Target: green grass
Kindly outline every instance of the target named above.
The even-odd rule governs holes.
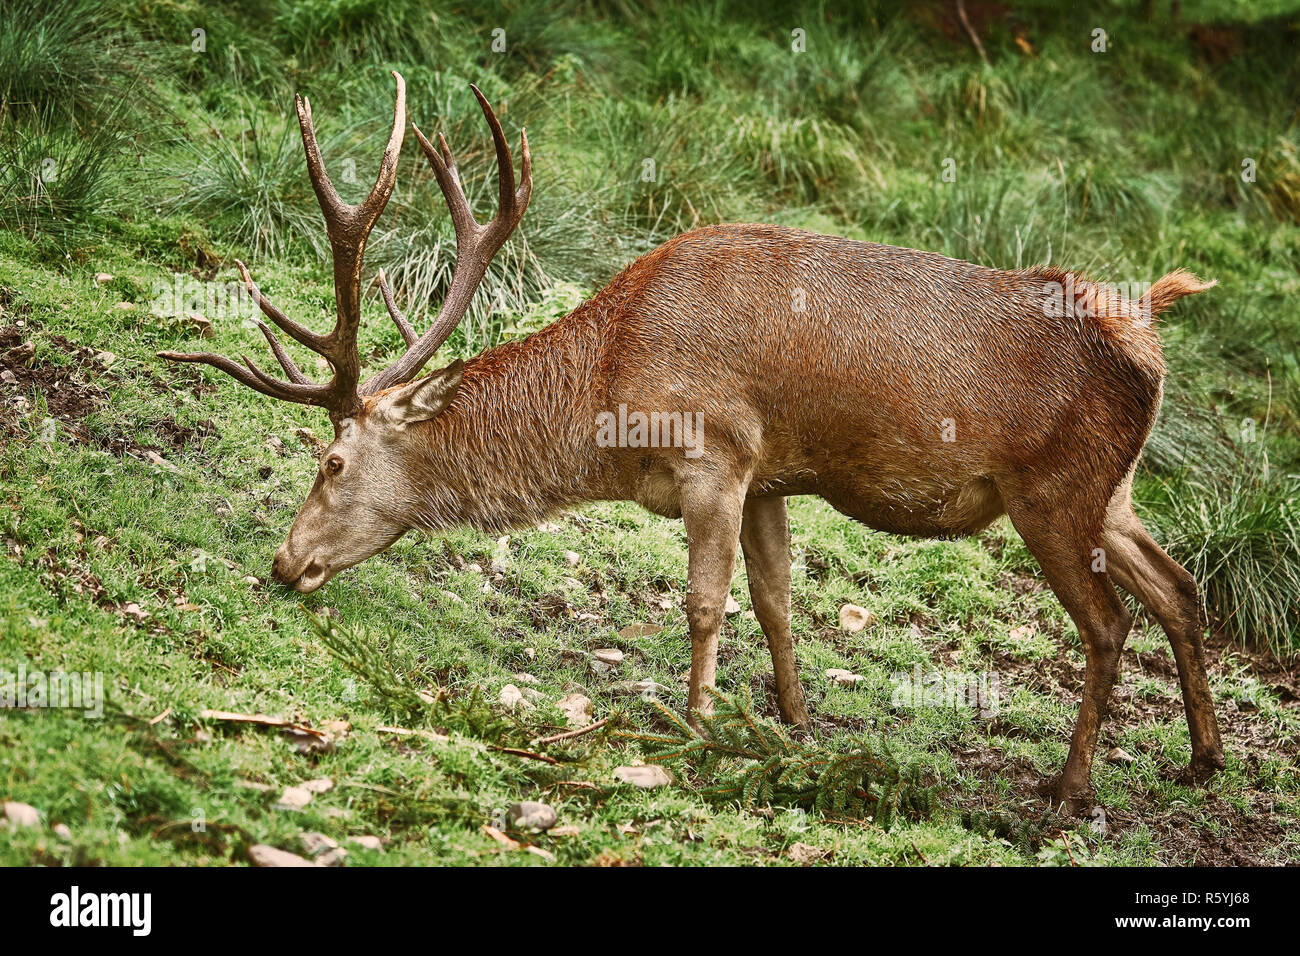
[[[1295,30],[1296,4],[1184,3],[1184,26],[1145,23],[1135,3],[1107,9],[1110,55],[1087,51],[1092,22],[1038,3],[978,23],[993,65],[985,67],[938,10],[705,4],[680,13],[580,2],[540,12],[498,3],[433,10],[423,3],[342,0],[244,5],[82,3],[77,22],[0,18],[0,323],[34,346],[33,365],[59,389],[0,386],[0,666],[103,672],[107,706],[99,720],[55,709],[0,713],[0,797],[37,806],[43,826],[0,840],[0,863],[239,863],[256,842],[301,852],[303,832],[322,831],[349,847],[349,863],[547,864],[547,857],[504,848],[483,830],[517,799],[544,799],[577,834],[528,838],[563,864],[792,864],[792,844],[816,846],[829,864],[993,864],[1293,862],[1300,857],[1295,651],[1299,644],[1300,367],[1295,356],[1300,177],[1293,98],[1300,69],[1284,41]],[[152,353],[197,342],[190,322],[148,314],[157,293],[176,281],[227,283],[235,255],[251,260],[259,285],[293,317],[320,326],[333,307],[325,243],[295,141],[292,91],[310,93],[329,168],[347,200],[364,193],[385,139],[393,67],[407,76],[412,120],[447,133],[479,216],[494,204],[490,144],[467,85],[475,81],[495,103],[511,140],[526,123],[535,158],[535,196],[520,234],[503,251],[447,358],[534,330],[572,307],[638,254],[693,224],[752,218],[922,248],[1005,268],[1051,261],[1119,281],[1149,281],[1181,264],[1221,283],[1164,318],[1171,374],[1164,409],[1139,480],[1139,507],[1161,540],[1198,575],[1216,619],[1210,667],[1230,765],[1208,788],[1180,781],[1190,748],[1167,641],[1140,616],[1102,744],[1132,753],[1134,764],[1097,763],[1093,778],[1108,827],[1048,814],[1033,788],[1063,763],[1084,663],[1074,629],[1007,523],[967,542],[907,542],[858,527],[812,499],[792,503],[797,660],[818,725],[811,745],[839,754],[883,741],[937,789],[934,813],[891,826],[716,804],[684,764],[673,786],[646,792],[614,785],[613,770],[647,755],[636,741],[599,732],[543,748],[531,741],[565,729],[556,700],[579,691],[621,732],[663,733],[662,717],[619,682],[655,680],[679,714],[686,704],[685,545],[681,527],[626,505],[598,505],[500,542],[470,531],[407,539],[305,599],[258,584],[309,484],[315,461],[292,430],[327,427],[312,412],[264,400],[204,370],[163,368]],[[368,249],[418,323],[446,290],[453,233],[423,158],[408,143],[395,196]],[[722,642],[719,685],[771,716],[770,664],[740,569]],[[893,676],[916,668],[1000,675],[999,712],[892,707]],[[351,728],[328,751],[301,753],[280,733],[201,717],[203,710],[271,713],[318,728],[345,720]],[[365,356],[394,355],[399,341],[372,289],[360,348]],[[260,353],[260,333],[232,315],[210,315],[217,351]],[[361,640],[362,658],[332,653],[298,603]],[[283,788],[322,777],[334,783],[300,812],[274,808]],[[856,635],[837,628],[844,602],[865,605],[879,621]],[[534,693],[534,710],[509,713],[496,700],[507,682]],[[587,653],[608,646],[626,654],[615,671],[594,670]],[[32,179],[52,152],[62,172],[41,192]],[[850,689],[826,680],[827,668],[847,668],[867,679]],[[344,842],[356,834],[381,836],[382,852]],[[545,749],[553,764],[492,748]],[[792,28],[806,30],[807,53],[790,52]],[[1258,160],[1256,182],[1240,180],[1242,157]],[[191,51],[193,28],[207,30],[207,51]],[[641,636],[619,636],[632,623],[663,628]]]

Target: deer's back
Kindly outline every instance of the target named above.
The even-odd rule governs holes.
[[[1163,369],[1155,330],[1136,323],[1117,325],[1063,310],[1050,289],[1064,274],[1048,270],[999,271],[929,253],[765,225],[705,227],[678,237],[634,263],[588,306],[604,329],[608,408],[624,402],[632,410],[700,413],[706,454],[748,458],[756,463],[755,489],[817,494],[873,525],[911,533],[957,533],[982,525],[1002,511],[992,483],[1028,469],[1090,470],[1117,482],[1138,454],[1158,407]]]

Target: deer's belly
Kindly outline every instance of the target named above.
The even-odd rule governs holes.
[[[945,483],[926,478],[913,480],[831,482],[818,493],[838,510],[875,529],[896,534],[925,537],[952,537],[972,534],[985,528],[1005,511],[1001,497],[992,480],[982,476],[975,476],[959,482]]]

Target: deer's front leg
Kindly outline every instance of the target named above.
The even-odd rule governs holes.
[[[688,586],[686,610],[692,647],[689,700],[689,721],[696,726],[695,713],[707,714],[712,712],[712,700],[703,690],[715,683],[718,638],[734,568],[741,525],[745,486],[739,482],[697,481],[683,484],[680,489],[682,510],[689,550]]]

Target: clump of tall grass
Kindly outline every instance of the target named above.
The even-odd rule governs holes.
[[[0,16],[0,224],[29,231],[68,233],[80,220],[101,210],[109,202],[131,192],[121,169],[131,139],[149,116],[156,115],[157,102],[144,81],[145,73],[161,73],[153,48],[122,28],[113,6],[94,0],[76,0],[64,5],[8,5]]]
[[[227,135],[213,125],[198,143],[187,142],[182,153],[185,165],[179,173],[180,192],[171,199],[172,208],[194,214],[217,229],[248,256],[280,256],[297,243],[305,243],[320,257],[329,249],[323,221],[307,176],[298,123],[284,116],[268,118],[255,109],[239,119],[237,134]],[[340,175],[338,158],[351,130],[321,138],[321,148],[342,195],[349,186]],[[365,164],[356,161],[357,181],[370,174]],[[355,201],[357,197],[344,194],[345,200]]]
[[[1278,475],[1270,471],[1264,451],[1243,455],[1229,473],[1211,477],[1200,474],[1183,474],[1139,486],[1140,499],[1162,545],[1197,578],[1212,618],[1236,639],[1259,642],[1280,657],[1300,654],[1300,475]]]

